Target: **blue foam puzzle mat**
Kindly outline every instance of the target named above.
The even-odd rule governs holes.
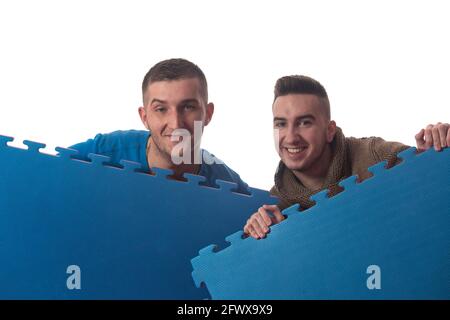
[[[231,192],[237,185],[217,180],[218,189],[199,185],[205,178],[188,174],[186,183],[167,179],[171,172],[166,170],[155,170],[156,175],[139,172],[140,164],[124,161],[123,168],[109,166],[107,157],[91,154],[90,162],[73,159],[78,153],[74,150],[58,148],[59,156],[40,153],[39,149],[46,146],[38,142],[24,141],[29,150],[6,145],[12,138],[0,135],[0,299],[200,299],[209,298],[208,291],[197,289],[192,281],[190,260],[200,248],[212,242],[221,241],[227,234],[242,227],[249,215],[265,202],[276,203],[276,198],[271,197],[267,191],[250,188],[248,195]],[[73,266],[79,267],[77,287],[70,286]]]
[[[403,161],[390,169],[385,168],[385,161],[368,169],[374,175],[360,183],[356,182],[356,175],[339,182],[344,191],[328,199],[326,189],[311,198],[316,201],[315,206],[300,212],[297,204],[283,211],[287,219],[272,227],[271,231],[265,239],[242,238],[241,231],[227,237],[228,247],[221,249],[214,245],[207,246],[192,260],[193,276],[197,286],[206,285],[213,299],[450,299],[450,148],[437,152],[431,149],[417,155],[413,147],[398,154]]]

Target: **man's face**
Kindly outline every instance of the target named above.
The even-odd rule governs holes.
[[[171,137],[180,134],[178,129],[185,129],[190,133],[191,141],[191,145],[194,146],[194,121],[200,121],[202,130],[210,121],[212,117],[214,108],[212,103],[207,104],[201,94],[201,88],[199,80],[195,78],[153,82],[149,85],[144,95],[144,101],[145,105],[138,110],[142,121],[147,128],[151,131],[151,138],[160,155],[166,158],[171,158],[172,150],[179,142],[178,140],[172,141]]]
[[[285,96],[281,96],[276,99],[273,105],[274,129],[275,138],[278,133],[278,141],[276,140],[279,155],[284,164],[290,169],[306,173],[310,171],[320,163],[326,147],[334,138],[335,128],[334,121],[328,121],[323,103],[319,97],[309,94],[290,94]]]

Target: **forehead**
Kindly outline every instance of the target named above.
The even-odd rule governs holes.
[[[166,81],[159,81],[153,82],[148,86],[144,96],[147,99],[155,99],[162,100],[170,102],[174,102],[189,99],[194,99],[201,100],[201,86],[199,80],[196,78],[189,78],[185,79],[181,79]]]
[[[314,95],[310,94],[289,94],[289,95],[277,97],[273,105],[272,109],[274,117],[293,118],[299,117],[308,114],[310,114],[317,117],[324,113],[324,109],[320,98]]]

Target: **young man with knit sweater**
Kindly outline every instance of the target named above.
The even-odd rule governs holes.
[[[303,209],[311,207],[313,203],[308,197],[324,189],[329,189],[332,196],[342,190],[338,185],[339,181],[356,174],[361,181],[369,177],[367,168],[386,159],[388,167],[396,164],[397,160],[396,154],[410,147],[397,142],[388,142],[376,137],[362,138],[345,137],[342,131],[330,117],[330,105],[327,94],[323,86],[314,79],[304,76],[286,76],[277,80],[275,87],[275,95],[272,108],[273,116],[274,132],[278,135],[277,150],[281,160],[275,175],[275,184],[270,192],[281,199],[278,205],[263,205],[248,220],[244,228],[245,233],[257,239],[264,238],[269,231],[269,226],[284,220],[281,210],[298,203]],[[450,146],[450,125],[446,123],[439,123],[435,125],[430,125],[420,131],[415,137],[419,152],[429,149],[433,146],[437,151]]]

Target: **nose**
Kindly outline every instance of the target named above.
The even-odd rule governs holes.
[[[301,139],[300,134],[295,126],[288,126],[287,130],[286,131],[284,139],[284,143],[290,145],[294,145],[298,143]]]
[[[168,121],[168,125],[171,129],[176,130],[174,129],[184,128],[184,122],[183,115],[177,110],[173,110],[169,115]]]

